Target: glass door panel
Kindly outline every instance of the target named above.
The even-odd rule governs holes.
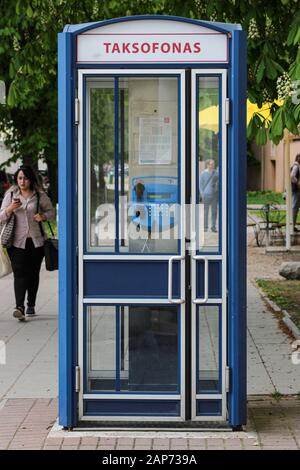
[[[226,136],[227,132],[225,120],[226,71],[192,70],[192,169],[191,173],[192,187],[192,231],[195,235],[191,251],[192,328],[192,418],[196,420],[210,420],[217,416],[222,420],[226,415],[226,315],[226,259],[227,255],[226,226],[227,221],[226,210],[226,161]]]
[[[87,391],[91,392],[96,391],[115,391],[116,361],[116,321],[115,308],[110,306],[91,306],[87,307],[86,330],[86,337],[85,339],[87,348],[86,355],[86,370],[88,371],[87,382]]]
[[[87,80],[88,99],[87,104],[87,127],[86,131],[88,160],[87,167],[87,184],[90,188],[87,209],[89,215],[87,251],[122,253],[178,253],[180,232],[180,187],[178,183],[180,158],[179,149],[179,79],[175,77],[151,77],[94,78]]]
[[[114,79],[108,77],[96,81],[93,79],[87,83],[87,101],[86,116],[87,130],[86,134],[87,142],[87,152],[89,159],[87,178],[87,185],[89,196],[87,199],[89,203],[86,207],[86,213],[89,218],[89,223],[86,224],[88,245],[92,248],[97,247],[101,249],[114,249],[115,243],[115,205],[116,197],[114,181],[114,94]]]
[[[206,305],[206,306],[198,306],[196,325],[197,323],[197,393],[216,393],[220,392],[220,346],[221,332],[220,323],[219,306]]]
[[[79,415],[82,420],[104,415],[115,421],[124,413],[129,417],[132,409],[136,419],[173,419],[178,421],[184,419],[184,382],[185,352],[184,348],[185,274],[185,241],[182,236],[181,207],[185,193],[184,125],[185,121],[185,71],[158,71],[79,70],[78,100],[82,104],[78,128],[78,202],[80,210],[78,220],[78,269],[79,275],[78,298],[79,321],[78,325],[80,382],[83,386],[79,393]]]
[[[197,169],[198,173],[197,178],[198,184],[196,189],[197,193],[198,216],[197,221],[197,247],[199,251],[218,252],[220,243],[220,219],[219,215],[220,203],[220,183],[219,179],[220,165],[220,137],[221,133],[220,120],[221,107],[220,104],[221,97],[220,88],[220,77],[208,76],[198,76],[196,85],[197,101],[196,127],[197,129]]]
[[[157,392],[162,393],[179,392],[180,362],[180,356],[179,315],[177,306],[135,306],[88,306],[86,312],[86,387],[86,392]]]

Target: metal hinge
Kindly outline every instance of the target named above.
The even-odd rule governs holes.
[[[230,100],[231,99],[227,98],[225,100],[225,122],[227,125],[230,124]]]
[[[78,366],[76,366],[75,371],[75,391],[78,392],[80,391],[80,367]]]
[[[75,125],[78,125],[79,123],[80,104],[80,102],[78,98],[76,98],[75,101]]]
[[[225,387],[227,394],[230,390],[230,368],[227,366],[226,365],[225,372]]]

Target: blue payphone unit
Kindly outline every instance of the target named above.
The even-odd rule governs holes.
[[[178,222],[178,211],[176,205],[178,201],[178,178],[167,176],[146,176],[142,177],[132,177],[132,201],[133,205],[132,220],[138,227],[142,227],[150,232],[155,230],[160,232],[174,227]]]

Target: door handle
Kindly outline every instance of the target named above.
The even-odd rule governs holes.
[[[168,300],[170,303],[177,304],[181,304],[185,302],[185,299],[173,299],[172,289],[173,271],[173,261],[181,261],[185,259],[185,256],[171,256],[173,257],[169,258],[168,265]]]
[[[208,258],[204,256],[196,255],[191,258],[196,261],[199,260],[205,261],[204,262],[204,297],[201,299],[197,299],[195,293],[195,298],[191,299],[194,304],[203,304],[207,303],[208,299]]]

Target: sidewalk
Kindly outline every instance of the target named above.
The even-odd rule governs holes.
[[[15,305],[13,291],[13,279],[12,274],[0,279],[0,296],[1,300],[0,311],[0,339],[6,343],[6,365],[0,365],[0,404],[3,399],[12,398],[50,398],[57,397],[58,392],[57,383],[57,366],[58,358],[57,345],[58,319],[57,296],[57,273],[48,272],[42,267],[41,278],[37,307],[39,315],[24,322],[15,321],[12,316],[12,310]]]
[[[172,432],[143,432],[139,431],[123,432],[64,432],[55,424],[57,416],[57,274],[42,270],[38,308],[39,316],[24,323],[15,321],[11,314],[14,305],[12,285],[12,275],[0,280],[0,294],[2,301],[0,307],[0,339],[6,343],[6,365],[0,365],[0,449],[107,449],[180,450],[221,449],[300,449],[300,400],[295,396],[284,397],[279,401],[272,400],[269,395],[275,392],[283,394],[298,395],[300,390],[300,367],[291,363],[291,339],[279,329],[277,319],[268,311],[252,281],[251,271],[248,292],[248,386],[249,400],[248,407],[249,417],[248,424],[244,432],[234,433],[230,431]]]
[[[70,450],[176,450],[276,450],[281,449],[300,450],[300,400],[293,398],[286,398],[276,402],[266,398],[251,399],[248,406],[249,422],[244,432],[212,432],[208,431],[194,432],[147,432],[100,432],[86,433],[56,431],[57,426],[52,427],[55,422],[57,413],[57,399],[31,399],[8,399],[0,412],[0,449],[20,450],[25,449]]]

